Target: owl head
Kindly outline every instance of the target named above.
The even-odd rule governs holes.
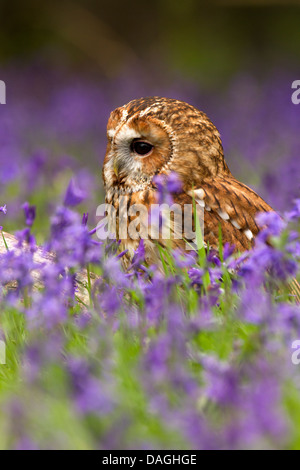
[[[109,118],[107,129],[108,144],[103,169],[103,177],[106,190],[114,186],[123,192],[133,192],[145,189],[152,185],[154,176],[176,171],[184,186],[199,185],[203,179],[225,173],[230,173],[224,159],[223,149],[219,133],[216,128],[205,114],[189,104],[178,100],[158,97],[148,97],[134,100],[112,112]]]

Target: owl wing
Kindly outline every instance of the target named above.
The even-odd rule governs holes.
[[[194,189],[194,195],[195,199],[204,209],[204,241],[217,249],[218,245],[219,228],[221,225],[223,243],[227,242],[234,245],[239,252],[251,248],[255,237],[260,230],[255,221],[256,214],[260,212],[269,212],[273,210],[266,202],[251,189],[231,176],[215,178],[213,182],[207,182],[203,183],[200,189]],[[300,286],[297,280],[294,279],[288,283],[289,292],[299,305],[300,303]]]
[[[230,175],[223,177],[217,177],[213,180],[203,182],[200,188],[194,188],[194,196],[197,203],[204,208],[204,239],[210,246],[217,247],[219,240],[219,227],[221,227],[223,243],[227,242],[235,246],[237,251],[243,251],[251,248],[254,238],[259,231],[255,218],[257,213],[262,212],[272,211],[271,207],[251,189],[238,181]],[[193,191],[189,191],[188,195],[192,196]]]

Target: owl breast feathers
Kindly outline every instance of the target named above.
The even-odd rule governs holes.
[[[254,218],[258,212],[273,210],[270,206],[252,190],[233,177],[225,161],[222,144],[218,130],[204,113],[184,102],[173,99],[152,97],[134,100],[112,112],[109,119],[107,130],[108,143],[103,169],[103,176],[106,194],[106,202],[115,209],[117,223],[117,236],[121,239],[120,250],[128,250],[123,262],[127,267],[139,243],[138,236],[134,239],[125,234],[118,233],[120,222],[120,197],[123,196],[126,201],[128,215],[133,204],[142,204],[149,212],[152,204],[157,203],[157,186],[154,179],[158,175],[168,175],[172,172],[177,173],[182,185],[182,190],[173,196],[174,202],[182,207],[193,204],[193,199],[203,208],[204,230],[204,242],[213,247],[218,247],[220,227],[222,232],[223,242],[235,245],[236,250],[243,251],[250,248],[259,229]],[[150,264],[158,261],[157,243],[166,244],[161,238],[154,241],[149,233],[144,241],[146,252],[146,259]],[[173,246],[185,249],[185,242],[181,239],[172,240]],[[129,215],[127,223],[136,217]]]

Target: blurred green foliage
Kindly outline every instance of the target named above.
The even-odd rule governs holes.
[[[99,70],[103,75],[110,76],[117,74],[125,67],[131,68],[141,63],[148,70],[160,68],[163,76],[174,72],[187,73],[206,84],[220,85],[238,70],[246,68],[256,69],[263,73],[274,65],[297,62],[300,48],[300,7],[292,2],[276,1],[209,1],[187,0],[183,2],[167,0],[154,0],[150,3],[135,0],[128,3],[118,0],[114,2],[92,0],[62,1],[55,0],[42,2],[33,0],[17,3],[4,0],[0,3],[0,64],[16,58],[26,60],[31,56],[39,55],[54,66],[59,62],[67,63],[70,67],[82,67]]]

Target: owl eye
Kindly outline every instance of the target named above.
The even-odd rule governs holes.
[[[145,141],[137,140],[136,140],[132,142],[131,146],[131,150],[137,154],[143,156],[147,155],[152,151],[153,147],[153,145]]]

